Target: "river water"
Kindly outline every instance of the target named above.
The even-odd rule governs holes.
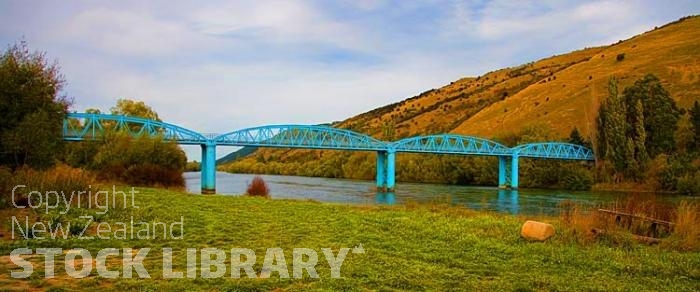
[[[314,200],[324,202],[355,204],[403,204],[407,202],[422,203],[446,203],[466,206],[472,209],[493,211],[513,214],[536,215],[557,215],[559,202],[570,200],[582,203],[593,204],[611,202],[625,197],[625,193],[554,190],[523,189],[516,191],[498,189],[497,187],[460,186],[431,184],[397,183],[396,191],[392,193],[376,192],[374,182],[370,181],[293,176],[261,175],[270,189],[270,194],[273,199],[285,199]],[[254,178],[253,174],[236,174],[217,172],[216,185],[218,194],[239,195],[245,192],[248,184]],[[200,172],[185,172],[185,176],[187,190],[192,193],[200,193]]]

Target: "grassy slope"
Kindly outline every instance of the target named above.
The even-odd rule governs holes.
[[[661,79],[664,85],[681,107],[688,108],[694,100],[700,100],[700,20],[699,16],[666,27],[651,31],[620,43],[606,47],[592,55],[590,60],[573,65],[556,73],[556,80],[544,83],[531,85],[516,94],[481,111],[458,127],[454,131],[458,133],[465,133],[488,136],[495,129],[515,129],[532,124],[543,124],[561,134],[565,135],[576,125],[586,136],[595,126],[594,121],[599,102],[607,97],[607,82],[613,76],[621,81],[621,89],[631,84],[636,80],[651,72]],[[621,61],[616,60],[617,54],[624,54],[625,58]],[[545,60],[534,64],[535,66],[540,63],[549,61]],[[504,115],[505,108],[510,110]],[[541,106],[535,106],[538,101]]]
[[[654,30],[610,46],[589,48],[544,59],[513,68],[505,68],[476,77],[463,78],[441,88],[429,90],[417,96],[355,116],[339,123],[334,126],[369,134],[381,139],[392,140],[416,135],[448,132],[486,137],[502,137],[530,126],[543,127],[553,132],[553,136],[566,137],[573,127],[578,127],[586,137],[595,129],[594,122],[599,102],[607,96],[607,82],[612,75],[619,79],[621,89],[646,74],[653,73],[659,77],[681,107],[687,108],[695,100],[700,100],[700,41],[700,17],[695,16]],[[282,150],[260,149],[253,156],[258,155],[284,163],[294,162],[303,163],[313,162],[319,156],[318,151],[306,150]],[[358,160],[372,159],[369,154],[359,153],[327,152],[329,156],[352,155]],[[383,134],[386,128],[394,128],[394,134],[388,137]],[[625,60],[618,62],[615,57],[621,53],[625,53]]]
[[[670,252],[654,247],[633,245],[622,248],[598,244],[582,246],[559,234],[546,243],[527,243],[517,235],[524,218],[474,212],[458,208],[437,206],[423,208],[346,206],[299,201],[289,201],[223,196],[198,196],[163,190],[141,189],[136,204],[140,209],[110,210],[102,220],[106,222],[127,221],[130,215],[137,220],[169,222],[178,221],[181,215],[185,217],[184,240],[60,240],[0,241],[0,288],[31,288],[61,286],[94,290],[109,288],[117,290],[147,290],[156,289],[177,290],[214,289],[261,290],[286,289],[355,290],[374,289],[446,290],[450,289],[491,291],[496,290],[576,290],[691,291],[700,289],[700,254]],[[328,265],[320,253],[317,269],[322,279],[279,280],[274,273],[272,279],[232,279],[228,276],[218,279],[192,279],[161,280],[161,255],[156,251],[163,247],[172,247],[175,253],[174,270],[185,270],[184,249],[212,247],[223,249],[242,247],[254,249],[258,257],[255,269],[260,270],[266,247],[281,247],[290,266],[294,247],[308,247],[320,252],[320,248],[353,247],[360,243],[364,246],[366,254],[348,254],[341,270],[342,279],[330,279]],[[108,247],[153,248],[146,260],[146,267],[152,279],[104,279],[93,275],[79,281],[66,277],[61,256],[57,260],[57,278],[45,281],[35,269],[34,276],[27,280],[10,279],[8,256],[11,249],[24,246],[37,247],[87,248],[95,255],[97,250]],[[64,220],[73,221],[82,213],[94,214],[94,210],[74,209]],[[41,271],[40,261],[33,260]],[[10,222],[3,218],[2,225]]]

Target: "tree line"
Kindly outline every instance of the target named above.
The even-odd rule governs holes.
[[[662,190],[696,194],[700,193],[700,170],[693,161],[697,161],[700,154],[700,105],[697,100],[689,110],[680,109],[656,76],[648,74],[620,93],[616,79],[610,79],[608,96],[599,109],[597,123],[597,143],[596,152],[599,159],[597,174],[599,181],[616,183],[627,182],[644,182]],[[679,127],[684,115],[687,115],[688,127]]]

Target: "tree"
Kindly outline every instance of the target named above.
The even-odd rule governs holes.
[[[180,147],[173,141],[164,141],[162,137],[150,137],[146,136],[134,137],[127,133],[121,132],[107,132],[102,141],[96,142],[84,142],[72,143],[67,149],[65,159],[67,163],[76,166],[86,166],[96,171],[99,178],[107,180],[117,180],[133,185],[147,185],[184,186],[182,175],[187,163],[186,156]],[[120,99],[115,106],[110,109],[113,114],[132,116],[160,121],[156,112],[142,101],[136,101],[125,99]],[[100,113],[99,109],[89,109],[85,112]],[[141,125],[131,125],[132,131]],[[105,125],[104,129],[110,129],[109,125]]]
[[[569,136],[568,143],[579,145],[589,148],[593,148],[592,147],[591,141],[588,140],[584,138],[576,127],[573,128]]]
[[[634,142],[634,157],[638,164],[639,171],[642,171],[646,169],[646,166],[649,160],[649,156],[646,148],[646,144],[647,138],[646,131],[644,126],[645,122],[645,117],[643,113],[643,109],[642,100],[637,100],[634,110],[634,115],[637,116],[636,123],[632,125],[632,134],[631,136]],[[637,174],[640,172],[634,172]]]
[[[85,113],[92,114],[101,114],[101,110],[99,109],[93,108],[89,108],[85,110]]]
[[[606,160],[611,161],[617,175],[628,169],[629,163],[629,144],[626,135],[626,108],[625,103],[621,96],[618,92],[616,79],[611,78],[609,82],[609,94],[608,99],[603,103],[605,111],[598,114],[605,114],[601,119],[605,121],[602,125],[605,139],[605,146]]]
[[[608,148],[607,140],[605,136],[606,120],[608,113],[607,114],[606,102],[602,102],[599,108],[598,115],[596,120],[597,124],[596,133],[597,136],[595,148],[597,158],[602,158],[607,156],[607,146]]]
[[[655,157],[659,154],[664,153],[670,153],[676,149],[675,133],[677,129],[680,117],[680,113],[674,101],[663,87],[659,79],[651,74],[649,74],[644,77],[636,81],[633,86],[628,87],[624,91],[625,100],[627,104],[629,121],[633,121],[636,117],[637,113],[636,109],[637,101],[641,101],[643,109],[643,120],[646,133],[645,147],[650,157]]]
[[[692,134],[691,145],[687,148],[691,151],[696,152],[700,151],[700,103],[697,101],[695,101],[692,108],[689,110],[690,116],[690,121]]]
[[[576,127],[573,128],[569,136],[568,142],[573,144],[580,145],[585,145],[586,143],[585,139],[582,137],[579,131]]]
[[[161,121],[158,115],[151,107],[147,105],[142,101],[136,101],[129,99],[118,99],[117,104],[113,107],[109,109],[113,115],[122,115],[138,117],[144,118],[157,121]]]
[[[48,64],[44,53],[36,52],[30,52],[25,42],[21,42],[8,48],[0,57],[0,115],[2,119],[0,126],[0,165],[4,165],[14,168],[24,165],[39,168],[47,167],[53,164],[57,153],[63,144],[62,137],[62,124],[70,103],[67,98],[59,95],[64,83],[57,64]]]

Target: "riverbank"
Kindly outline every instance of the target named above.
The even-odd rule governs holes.
[[[61,287],[94,290],[110,289],[217,290],[233,289],[250,290],[298,289],[338,290],[345,289],[458,290],[644,290],[691,291],[700,289],[700,253],[670,251],[660,247],[630,243],[621,246],[603,241],[590,244],[580,243],[562,231],[546,243],[529,243],[519,237],[520,226],[527,218],[439,205],[369,206],[353,206],[305,201],[275,200],[230,196],[201,196],[166,190],[138,188],[132,206],[123,207],[124,198],[114,197],[116,201],[105,214],[97,214],[101,209],[72,208],[63,216],[58,208],[46,214],[43,209],[4,210],[1,223],[5,235],[0,243],[0,287],[24,289]],[[186,248],[216,248],[227,252],[234,248],[249,248],[257,255],[254,271],[260,272],[267,248],[282,247],[291,276],[293,248],[309,248],[319,253],[317,271],[320,279],[313,279],[304,271],[304,279],[280,279],[275,271],[269,279],[231,278],[230,269],[219,279],[163,279],[162,248],[173,248],[173,270],[186,271]],[[43,276],[43,262],[37,257],[31,257],[36,271],[27,279],[11,279],[9,273],[20,269],[9,261],[9,252],[20,247],[86,248],[93,255],[105,248],[152,249],[143,263],[151,279],[110,279],[99,276],[95,270],[81,281],[67,276],[63,266],[64,256],[56,256],[56,278],[46,280]],[[93,216],[95,220],[85,235],[96,236],[98,221],[117,226],[118,222],[142,221],[150,223],[162,222],[168,224],[182,221],[181,239],[166,238],[153,234],[156,238],[142,239],[136,238],[116,239],[111,231],[107,239],[77,239],[77,235],[64,239],[8,240],[11,224],[10,215],[23,216],[48,222],[82,222],[80,216]],[[355,248],[361,244],[365,253],[349,252],[340,269],[340,279],[330,279],[331,272],[321,250],[329,247],[336,253],[342,248]],[[548,221],[563,230],[558,218],[537,218]],[[120,272],[120,266],[107,267]]]

